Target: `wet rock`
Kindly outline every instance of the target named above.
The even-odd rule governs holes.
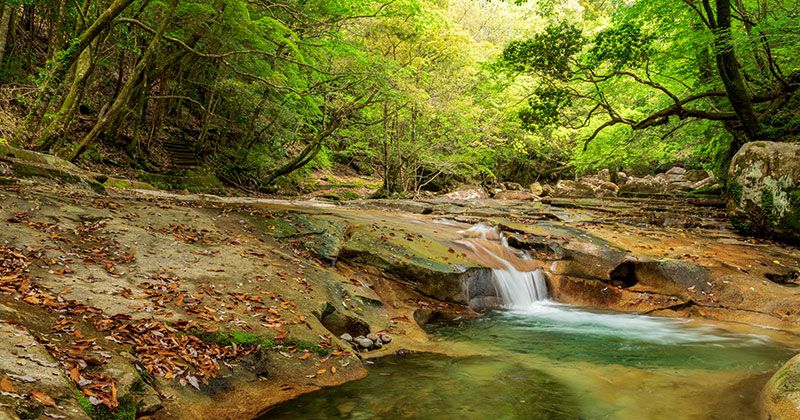
[[[392,336],[388,334],[384,334],[380,336],[381,341],[385,344],[391,343],[392,340]]]
[[[374,342],[379,341],[380,339],[378,335],[370,333],[366,335],[366,338]]]
[[[647,260],[637,261],[633,263],[635,273],[636,286],[633,290],[675,295],[690,299],[694,293],[706,292],[710,291],[709,282],[710,278],[708,269],[693,263],[679,260],[662,259],[660,260]]]
[[[787,420],[800,418],[800,354],[791,359],[773,375],[766,385],[761,394],[761,398],[763,413],[763,417],[773,420]]]
[[[800,241],[800,143],[782,143],[758,141],[745,144],[733,158],[728,175],[728,197],[727,206],[731,220],[735,227],[744,233],[793,241]]]
[[[368,349],[372,348],[374,344],[373,341],[363,336],[359,336],[355,338],[354,338],[353,342],[354,342],[363,348]]]
[[[349,342],[353,341],[353,338],[350,334],[346,333],[345,333],[340,335],[340,339],[341,339],[344,341]]]
[[[349,417],[356,407],[356,403],[352,401],[347,401],[337,405],[336,408],[339,413],[342,417]]]
[[[352,333],[359,335],[366,335],[369,331],[369,327],[368,323],[353,315],[347,314],[342,310],[337,308],[328,302],[324,304],[320,311],[314,313],[326,329],[332,333],[339,336],[346,334],[350,335]]]
[[[538,197],[532,193],[522,190],[507,190],[496,193],[493,198],[501,200],[506,200],[529,201],[538,199]]]

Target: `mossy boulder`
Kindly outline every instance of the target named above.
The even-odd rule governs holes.
[[[791,359],[773,375],[766,385],[762,393],[761,397],[763,412],[763,417],[775,420],[781,420],[796,419],[800,418],[800,354]]]
[[[747,234],[796,242],[800,242],[800,143],[759,142],[750,142],[742,147],[733,159],[729,171],[727,207],[733,225],[742,232]]]

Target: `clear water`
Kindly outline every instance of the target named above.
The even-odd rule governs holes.
[[[264,418],[320,418],[519,419],[657,419],[757,418],[757,394],[771,372],[791,357],[793,351],[757,334],[734,334],[706,326],[695,326],[684,321],[588,311],[545,302],[522,310],[490,313],[478,319],[437,326],[430,330],[432,337],[453,349],[453,354],[470,354],[459,357],[424,354],[387,357],[367,366],[370,373],[365,379],[311,393],[277,407],[266,414]]]

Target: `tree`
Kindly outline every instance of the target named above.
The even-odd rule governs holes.
[[[674,131],[699,121],[713,121],[725,127],[733,139],[723,161],[728,161],[744,142],[761,139],[784,140],[800,135],[797,92],[800,87],[800,70],[784,74],[781,69],[797,65],[796,45],[789,45],[781,39],[795,26],[785,24],[790,10],[779,2],[769,5],[762,1],[760,16],[751,15],[741,1],[735,9],[728,0],[685,0],[678,4],[661,0],[640,0],[632,5],[618,7],[610,26],[590,35],[571,23],[562,22],[548,26],[544,31],[526,40],[511,42],[503,52],[503,62],[513,71],[533,75],[537,81],[526,109],[520,112],[521,121],[531,129],[559,126],[585,133],[583,149],[610,127],[625,126],[634,131],[664,127]],[[702,57],[714,57],[714,72]],[[743,59],[742,49],[749,49],[749,57]],[[776,43],[782,54],[775,54]]]

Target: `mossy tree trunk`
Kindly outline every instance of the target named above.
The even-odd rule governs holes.
[[[71,67],[76,63],[83,52],[93,43],[115,18],[125,10],[135,0],[115,0],[98,16],[96,20],[77,37],[73,39],[69,46],[54,62],[25,121],[25,131],[29,133],[37,133],[45,113],[62,82]]]
[[[162,18],[151,41],[134,68],[130,73],[119,93],[114,99],[107,112],[103,114],[91,130],[66,157],[69,161],[74,161],[90,146],[97,140],[99,136],[109,128],[118,124],[127,109],[131,99],[134,95],[135,89],[144,73],[153,62],[160,45],[162,36],[168,25],[177,5],[177,0],[170,0],[168,9]]]

